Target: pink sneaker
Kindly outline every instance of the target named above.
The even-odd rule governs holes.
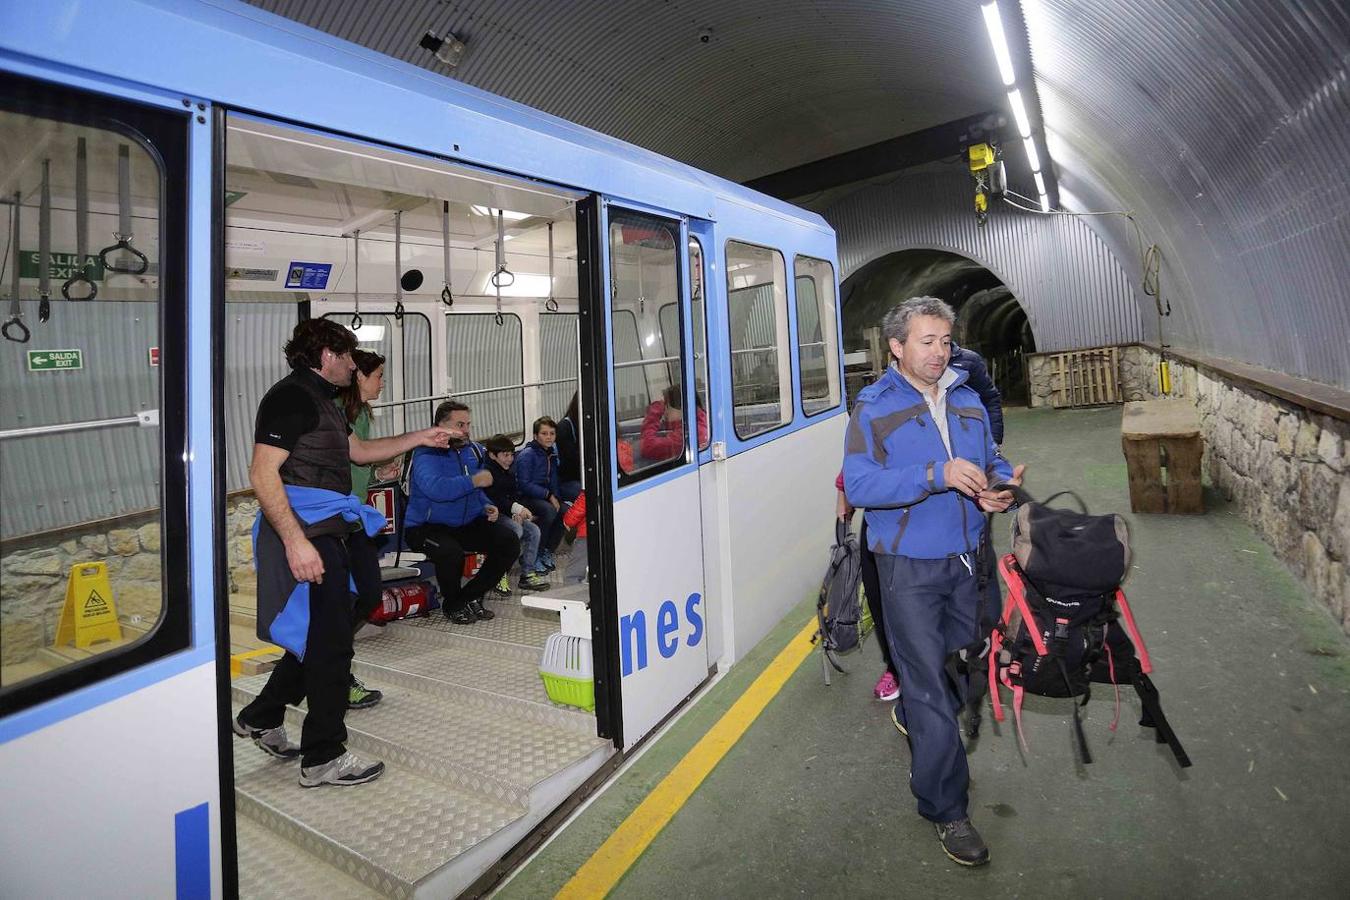
[[[889,671],[885,671],[878,681],[874,689],[874,698],[880,701],[893,701],[899,698],[900,688],[898,682],[893,674]]]

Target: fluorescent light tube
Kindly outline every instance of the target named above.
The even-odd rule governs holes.
[[[1035,143],[1034,138],[1029,137],[1024,140],[1024,146],[1027,157],[1030,170],[1034,173],[1039,173],[1041,168],[1038,154]]]
[[[1035,184],[1037,188],[1038,194],[1043,198],[1047,197],[1047,193],[1044,180],[1042,174],[1038,171],[1034,173]]]
[[[992,44],[999,70],[1005,86],[1011,87],[1015,82],[1015,77],[997,3],[993,2],[982,7],[985,24]]]
[[[1025,139],[1030,137],[1031,131],[1026,109],[1020,91],[1012,88],[1009,92],[1009,100],[1020,136]]]

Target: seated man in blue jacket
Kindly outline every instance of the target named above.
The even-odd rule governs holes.
[[[510,568],[519,553],[519,538],[498,519],[503,513],[491,504],[483,489],[493,484],[492,474],[484,468],[485,451],[471,440],[471,410],[465,403],[447,399],[436,408],[435,423],[455,434],[446,450],[419,448],[412,458],[409,482],[409,501],[405,515],[407,542],[412,549],[424,553],[433,562],[442,598],[442,611],[452,622],[465,625],[494,618],[494,614],[483,606],[482,598]],[[473,578],[461,586],[465,552],[483,552],[487,558]]]
[[[1000,482],[1020,483],[1022,466],[1013,471],[996,451],[987,414],[974,391],[965,385],[967,373],[949,367],[951,328],[956,318],[950,306],[935,297],[917,297],[889,311],[881,327],[894,361],[883,376],[859,394],[847,428],[843,471],[848,502],[865,510],[870,548],[876,557],[888,639],[903,688],[894,723],[910,739],[912,788],[921,815],[934,823],[945,853],[959,864],[978,865],[988,861],[988,850],[968,816],[968,770],[957,718],[960,700],[944,669],[948,655],[977,641],[978,581],[974,564],[986,512],[1003,512],[1013,503],[1011,492],[990,490]]]

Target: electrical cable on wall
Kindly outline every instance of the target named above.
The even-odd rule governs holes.
[[[1084,212],[1057,210],[1048,211],[1019,204],[1009,199],[1009,195],[1030,203],[1034,201],[1008,188],[1001,199],[1009,205],[1017,209],[1039,215],[1080,217],[1109,216],[1121,216],[1128,220],[1134,228],[1137,250],[1140,256],[1141,278],[1140,286],[1145,295],[1153,298],[1158,318],[1159,358],[1158,372],[1160,393],[1166,395],[1171,394],[1170,373],[1166,353],[1169,346],[1165,340],[1163,319],[1171,315],[1171,303],[1162,296],[1161,283],[1161,265],[1162,253],[1158,244],[1154,243],[1145,248],[1142,230],[1132,212],[1127,210],[1115,210]]]

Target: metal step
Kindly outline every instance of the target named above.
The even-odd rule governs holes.
[[[300,788],[298,762],[273,759],[244,739],[236,739],[234,757],[237,810],[244,815],[385,896],[412,898],[417,883],[526,813],[520,806],[498,803],[393,765],[375,782],[349,787]]]
[[[238,853],[239,895],[245,898],[285,898],[289,900],[379,900],[381,895],[333,866],[325,864],[296,845],[247,817],[237,815],[235,823]]]
[[[527,805],[529,788],[554,772],[560,771],[604,743],[594,736],[594,724],[589,734],[502,714],[502,710],[469,706],[369,677],[366,686],[385,692],[384,700],[372,708],[349,711],[346,720],[351,748],[467,790],[480,791],[498,801]],[[233,686],[235,700],[241,704],[251,701],[266,681],[266,676],[237,680]],[[299,707],[288,710],[287,727],[292,735],[299,735],[304,713]]]
[[[388,770],[374,783],[350,787],[299,788],[299,764],[272,759],[246,740],[235,739],[236,790],[241,850],[241,894],[246,897],[298,896],[347,897],[369,890],[388,897],[454,896],[488,870],[614,752],[610,742],[597,738],[595,716],[548,701],[538,670],[544,639],[558,629],[556,614],[504,609],[498,619],[466,627],[452,625],[437,612],[429,619],[391,623],[355,645],[354,674],[386,695],[380,705],[347,713],[348,745],[361,756],[385,760]],[[267,674],[234,680],[235,713],[265,685]],[[293,739],[300,737],[303,710],[288,709],[286,726]],[[308,895],[291,889],[291,871],[317,887]],[[515,598],[491,602],[495,608],[518,602]],[[276,847],[257,849],[258,840]],[[287,853],[297,862],[286,868]]]
[[[558,615],[549,611],[523,610],[521,615],[503,615],[488,621],[480,621],[467,625],[460,625],[452,622],[439,611],[434,611],[426,617],[400,620],[389,624],[386,629],[404,629],[409,628],[446,635],[456,635],[483,641],[491,641],[541,650],[550,635],[560,629]],[[495,613],[502,602],[488,601],[486,606]],[[409,635],[416,638],[424,635]]]

